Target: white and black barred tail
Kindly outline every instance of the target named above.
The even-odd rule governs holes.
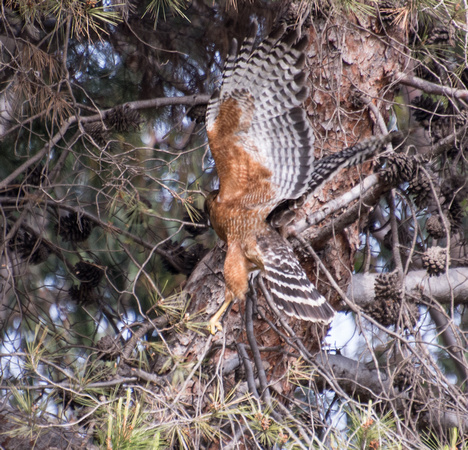
[[[390,142],[394,144],[400,142],[403,138],[403,133],[399,132],[392,132],[385,136],[373,136],[353,146],[323,158],[316,162],[308,188],[308,194],[312,193],[321,187],[326,181],[330,179],[341,169],[354,166],[363,163],[382,151]]]
[[[288,242],[272,229],[257,238],[257,244],[262,256],[263,264],[262,274],[272,298],[278,309],[288,315],[302,320],[326,324],[330,323],[336,313],[333,309],[310,281],[301,266]]]

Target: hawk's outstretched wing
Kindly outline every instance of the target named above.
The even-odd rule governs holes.
[[[313,171],[313,148],[314,136],[304,110],[300,106],[309,93],[305,85],[306,75],[303,69],[305,60],[304,49],[307,44],[307,37],[299,38],[297,31],[280,28],[256,47],[255,36],[248,38],[244,43],[238,55],[232,51],[226,63],[221,90],[211,99],[207,112],[207,130],[220,181],[220,198],[233,197],[243,197],[245,206],[274,208],[281,200],[298,198],[306,191]]]

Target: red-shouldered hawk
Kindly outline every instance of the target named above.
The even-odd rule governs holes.
[[[309,280],[295,256],[290,244],[266,221],[268,216],[282,201],[299,199],[317,187],[339,168],[360,162],[382,147],[381,141],[351,148],[321,160],[314,169],[313,158],[314,135],[301,104],[307,97],[304,51],[308,43],[307,37],[300,37],[296,30],[280,28],[255,47],[255,35],[245,41],[238,55],[233,50],[226,62],[221,90],[214,94],[208,106],[206,120],[209,143],[216,165],[219,178],[219,189],[208,196],[206,203],[212,225],[219,237],[228,244],[224,268],[226,288],[224,304],[210,320],[209,328],[212,333],[221,328],[220,318],[234,297],[244,301],[249,288],[248,281],[250,271],[260,270],[266,281],[272,297],[278,308],[290,316],[313,322],[329,323],[336,313]]]

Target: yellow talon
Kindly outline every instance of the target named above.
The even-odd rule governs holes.
[[[226,299],[217,312],[211,318],[208,325],[208,329],[212,335],[215,335],[217,331],[222,331],[223,329],[220,320],[226,310],[231,303],[233,299],[232,295],[228,294],[227,296],[226,294]]]
[[[221,323],[213,317],[209,322],[208,327],[207,327],[211,334],[214,335],[215,335],[217,331],[221,331],[221,333],[223,329]]]

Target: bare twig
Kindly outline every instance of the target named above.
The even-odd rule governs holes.
[[[392,242],[392,253],[395,265],[399,275],[400,281],[403,274],[403,266],[401,258],[400,247],[400,242],[398,232],[398,226],[396,213],[395,202],[395,190],[391,189],[389,196],[390,219]]]
[[[127,105],[134,109],[140,109],[155,108],[176,105],[187,105],[192,106],[209,103],[210,95],[202,94],[194,94],[194,95],[178,97],[162,97],[144,100],[135,101],[117,105],[113,107],[123,106]],[[110,111],[114,108],[110,108],[105,110],[101,110],[97,113],[89,116],[72,116],[64,123],[69,126],[75,123],[79,120],[82,123],[101,121],[105,113]],[[42,112],[23,121],[19,124],[8,129],[4,134],[0,136],[0,140],[17,129],[43,116]]]
[[[260,397],[257,390],[255,380],[252,364],[249,358],[244,344],[238,342],[237,347],[239,356],[244,366],[246,377],[247,384],[251,393],[255,398],[259,399]]]
[[[148,319],[145,323],[144,321],[137,330],[133,332],[132,336],[125,345],[122,351],[121,357],[124,362],[129,359],[131,354],[137,345],[140,339],[147,333],[152,330],[157,330],[162,328],[166,326],[168,322],[167,316],[162,316],[152,321]]]
[[[423,91],[430,94],[440,95],[444,95],[450,97],[457,98],[463,100],[468,101],[468,90],[452,88],[451,87],[443,86],[422,79],[417,77],[400,72],[395,74],[396,80],[401,83],[410,86],[414,87]]]
[[[38,162],[51,151],[54,147],[63,137],[70,126],[74,122],[73,118],[68,119],[70,120],[65,121],[60,129],[49,141],[44,147],[20,166],[12,172],[0,182],[0,190],[5,188],[19,175],[23,173],[30,167],[34,164]]]
[[[247,296],[246,301],[245,315],[246,319],[246,332],[250,347],[254,357],[255,367],[256,365],[261,391],[261,396],[269,406],[271,403],[271,399],[268,384],[259,349],[255,338],[254,331],[252,315],[253,315],[253,307],[252,303],[251,293],[254,289],[250,289],[250,291]]]

